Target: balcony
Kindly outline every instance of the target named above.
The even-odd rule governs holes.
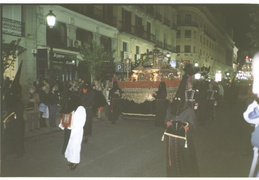
[[[155,7],[152,7],[148,6],[147,9],[147,14],[153,16],[155,15],[154,11],[155,13],[154,8]]]
[[[178,22],[177,26],[189,26],[198,28],[198,24],[194,22]]]
[[[168,26],[170,27],[170,20],[168,18],[164,18],[164,19],[163,23]]]
[[[177,30],[177,26],[176,23],[171,23],[171,29],[176,30]]]
[[[24,37],[25,31],[25,29],[24,22],[14,20],[5,18],[2,18],[2,33],[5,34],[21,37]]]
[[[160,13],[156,13],[155,18],[160,21],[162,22],[162,15]]]

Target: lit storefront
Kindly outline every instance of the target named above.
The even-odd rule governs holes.
[[[50,61],[48,53],[49,55],[48,49],[44,48],[46,49],[38,49],[37,62],[37,77],[52,77],[60,79],[62,81],[77,80],[78,78],[78,73],[77,69],[78,65],[77,54],[79,53],[75,52],[66,50],[58,49],[53,49],[53,56],[51,60]],[[52,66],[52,68],[49,67]]]

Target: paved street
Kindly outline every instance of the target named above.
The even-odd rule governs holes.
[[[115,125],[111,124],[106,120],[95,120],[93,126],[93,136],[87,144],[82,144],[81,161],[76,170],[72,171],[66,167],[67,161],[61,153],[63,138],[63,132],[57,128],[53,129],[48,128],[37,132],[27,132],[25,144],[26,148],[26,155],[18,160],[15,156],[7,156],[6,162],[3,166],[2,176],[23,177],[166,177],[165,166],[165,142],[160,141],[164,130],[159,127],[155,127],[153,121],[143,120],[126,120],[120,119]],[[217,109],[216,118],[214,121],[197,124],[196,135],[194,140],[201,177],[247,177],[252,159],[252,150],[250,146],[249,127],[242,118],[242,114],[246,108],[245,104],[239,102],[233,105],[227,104],[220,105]]]

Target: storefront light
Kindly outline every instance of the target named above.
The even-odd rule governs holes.
[[[215,81],[219,82],[220,81],[222,80],[222,76],[221,71],[218,71],[215,75]]]

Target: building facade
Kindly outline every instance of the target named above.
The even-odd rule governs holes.
[[[229,73],[233,73],[233,62],[235,62],[237,58],[237,49],[232,39],[231,34],[225,29],[223,27],[209,11],[205,6],[192,6],[185,5],[181,6],[177,6],[177,43],[176,48],[178,61],[185,61],[189,62],[193,64],[198,63],[200,67],[204,66],[206,67],[210,67],[210,76],[214,76],[217,72],[221,71],[223,75],[227,72]]]
[[[3,42],[8,43],[21,37],[21,46],[27,50],[19,56],[17,63],[10,72],[9,69],[5,75],[13,78],[17,68],[21,60],[24,59],[23,68],[27,72],[22,74],[21,80],[28,83],[40,76],[46,76],[51,72],[63,81],[76,79],[79,77],[78,72],[78,67],[80,67],[78,60],[79,52],[76,45],[93,42],[102,43],[107,51],[114,51],[114,59],[115,63],[124,62],[128,59],[132,63],[141,58],[141,55],[149,52],[156,48],[165,54],[170,54],[170,60],[198,63],[201,66],[210,66],[212,75],[218,71],[227,72],[225,71],[233,72],[232,64],[236,58],[237,50],[231,36],[221,26],[204,6],[178,5],[171,4],[167,5],[159,4],[130,5],[118,4],[80,4],[46,5],[35,4],[33,5],[2,5],[3,13],[2,17],[3,31]],[[46,23],[46,16],[51,9],[56,16],[56,23],[55,28],[50,29]]]

